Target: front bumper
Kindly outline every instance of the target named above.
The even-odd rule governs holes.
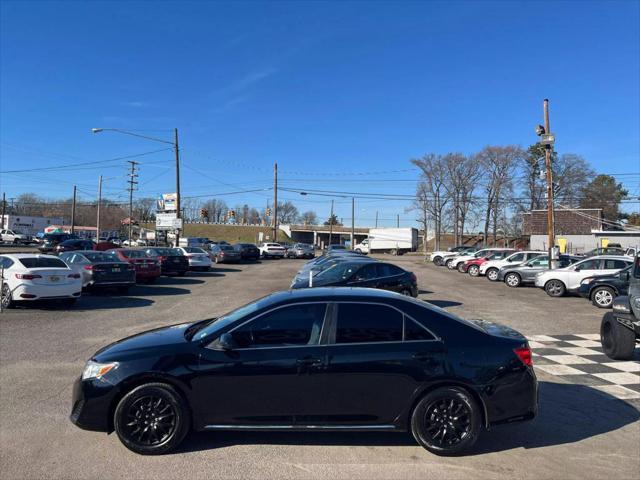
[[[111,409],[114,400],[118,393],[117,388],[107,382],[100,380],[93,380],[83,381],[79,376],[74,383],[73,387],[72,402],[72,410],[69,418],[71,422],[80,428],[86,430],[108,432],[112,430],[110,419],[112,414]]]
[[[577,292],[581,297],[589,299],[590,295],[590,285],[588,284],[583,284],[585,285],[580,285],[580,286],[577,290]]]

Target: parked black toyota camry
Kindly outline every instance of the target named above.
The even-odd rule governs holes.
[[[74,386],[71,420],[80,428],[116,433],[125,446],[140,454],[161,454],[176,448],[190,430],[353,430],[410,431],[421,446],[437,454],[454,454],[471,447],[484,427],[534,418],[537,411],[537,382],[532,367],[530,350],[525,337],[510,328],[488,322],[463,320],[427,303],[392,292],[358,288],[317,288],[275,293],[244,306],[221,317],[152,330],[119,341],[98,351],[88,362]]]

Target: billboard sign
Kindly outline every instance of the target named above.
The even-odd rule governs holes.
[[[176,212],[176,201],[177,197],[176,193],[167,193],[161,195],[157,202],[157,210],[160,212]]]
[[[178,219],[176,213],[156,213],[156,230],[178,230],[182,229],[182,219]]]

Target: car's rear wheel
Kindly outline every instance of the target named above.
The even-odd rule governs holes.
[[[412,297],[412,294],[410,290],[408,289],[402,289],[400,292],[402,295]]]
[[[441,266],[443,265],[443,261],[442,257],[438,256],[433,259],[433,263],[437,266]]]
[[[477,440],[481,427],[481,411],[476,401],[467,391],[456,387],[441,387],[429,393],[419,401],[413,412],[411,419],[411,430],[414,437],[421,446],[433,453],[441,455],[451,455],[459,453],[471,447]]]
[[[148,383],[135,388],[124,396],[117,405],[114,415],[114,428],[121,442],[129,449],[137,453],[149,455],[166,453],[176,448],[182,441],[190,429],[190,413],[184,400],[172,386],[161,383]]]
[[[122,287],[117,287],[117,289],[118,293],[125,294],[126,294],[129,292],[130,286],[120,286]]]
[[[453,264],[453,259],[448,259],[445,263],[445,265],[448,269],[452,270],[456,267]]]
[[[518,287],[521,283],[521,278],[519,274],[515,273],[510,273],[505,276],[505,283],[510,287],[514,288]]]
[[[547,294],[552,297],[561,297],[566,293],[566,288],[563,282],[559,280],[550,280],[544,285],[544,289]]]
[[[3,309],[13,308],[14,304],[12,297],[11,287],[6,283],[2,283],[1,296],[0,302],[1,301]]]
[[[456,267],[459,273],[465,273],[465,269],[464,271],[465,266],[463,262],[459,262]]]
[[[479,268],[477,265],[473,265],[469,267],[467,271],[471,277],[478,277],[479,275]]]
[[[498,269],[494,268],[491,268],[487,270],[486,274],[487,278],[491,281],[497,281],[499,272]]]
[[[611,308],[613,304],[613,300],[615,297],[615,293],[613,289],[609,287],[596,287],[593,291],[591,296],[593,305],[594,305],[600,308]]]
[[[621,325],[616,319],[614,314],[610,312],[604,315],[601,325],[600,334],[602,347],[605,354],[610,358],[616,360],[630,360],[634,357],[635,339],[635,334],[632,330]]]

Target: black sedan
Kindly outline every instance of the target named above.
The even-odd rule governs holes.
[[[142,454],[160,454],[175,449],[191,429],[199,431],[238,430],[315,430],[410,431],[421,446],[436,454],[452,454],[468,449],[475,443],[483,427],[531,419],[537,414],[537,382],[532,366],[531,351],[525,338],[513,329],[487,322],[463,320],[428,304],[390,292],[343,288],[324,288],[274,293],[218,318],[155,329],[119,341],[94,353],[74,385],[71,421],[81,428],[107,432],[115,431],[125,447]]]
[[[161,271],[161,275],[173,275],[184,276],[189,269],[189,262],[187,257],[183,255],[181,250],[174,248],[152,247],[144,250],[147,255],[160,263]]]
[[[633,266],[630,266],[614,274],[589,277],[582,280],[577,292],[583,297],[591,300],[594,305],[600,308],[612,308],[614,298],[623,295],[627,295],[629,287],[631,271]]]
[[[418,293],[417,278],[414,274],[390,263],[367,260],[366,257],[362,259],[340,261],[314,275],[301,275],[297,275],[290,287],[296,289],[314,287],[341,286],[375,288],[397,292],[407,296],[417,297]]]
[[[260,259],[260,252],[256,245],[247,243],[238,243],[233,246],[234,250],[239,252],[242,260],[256,261]]]
[[[126,262],[121,261],[116,255],[98,251],[89,250],[87,251],[75,251],[63,252],[59,256],[75,273],[79,274],[82,279],[82,288],[87,289],[114,288],[123,293],[127,292],[136,282],[136,274],[133,266]]]

